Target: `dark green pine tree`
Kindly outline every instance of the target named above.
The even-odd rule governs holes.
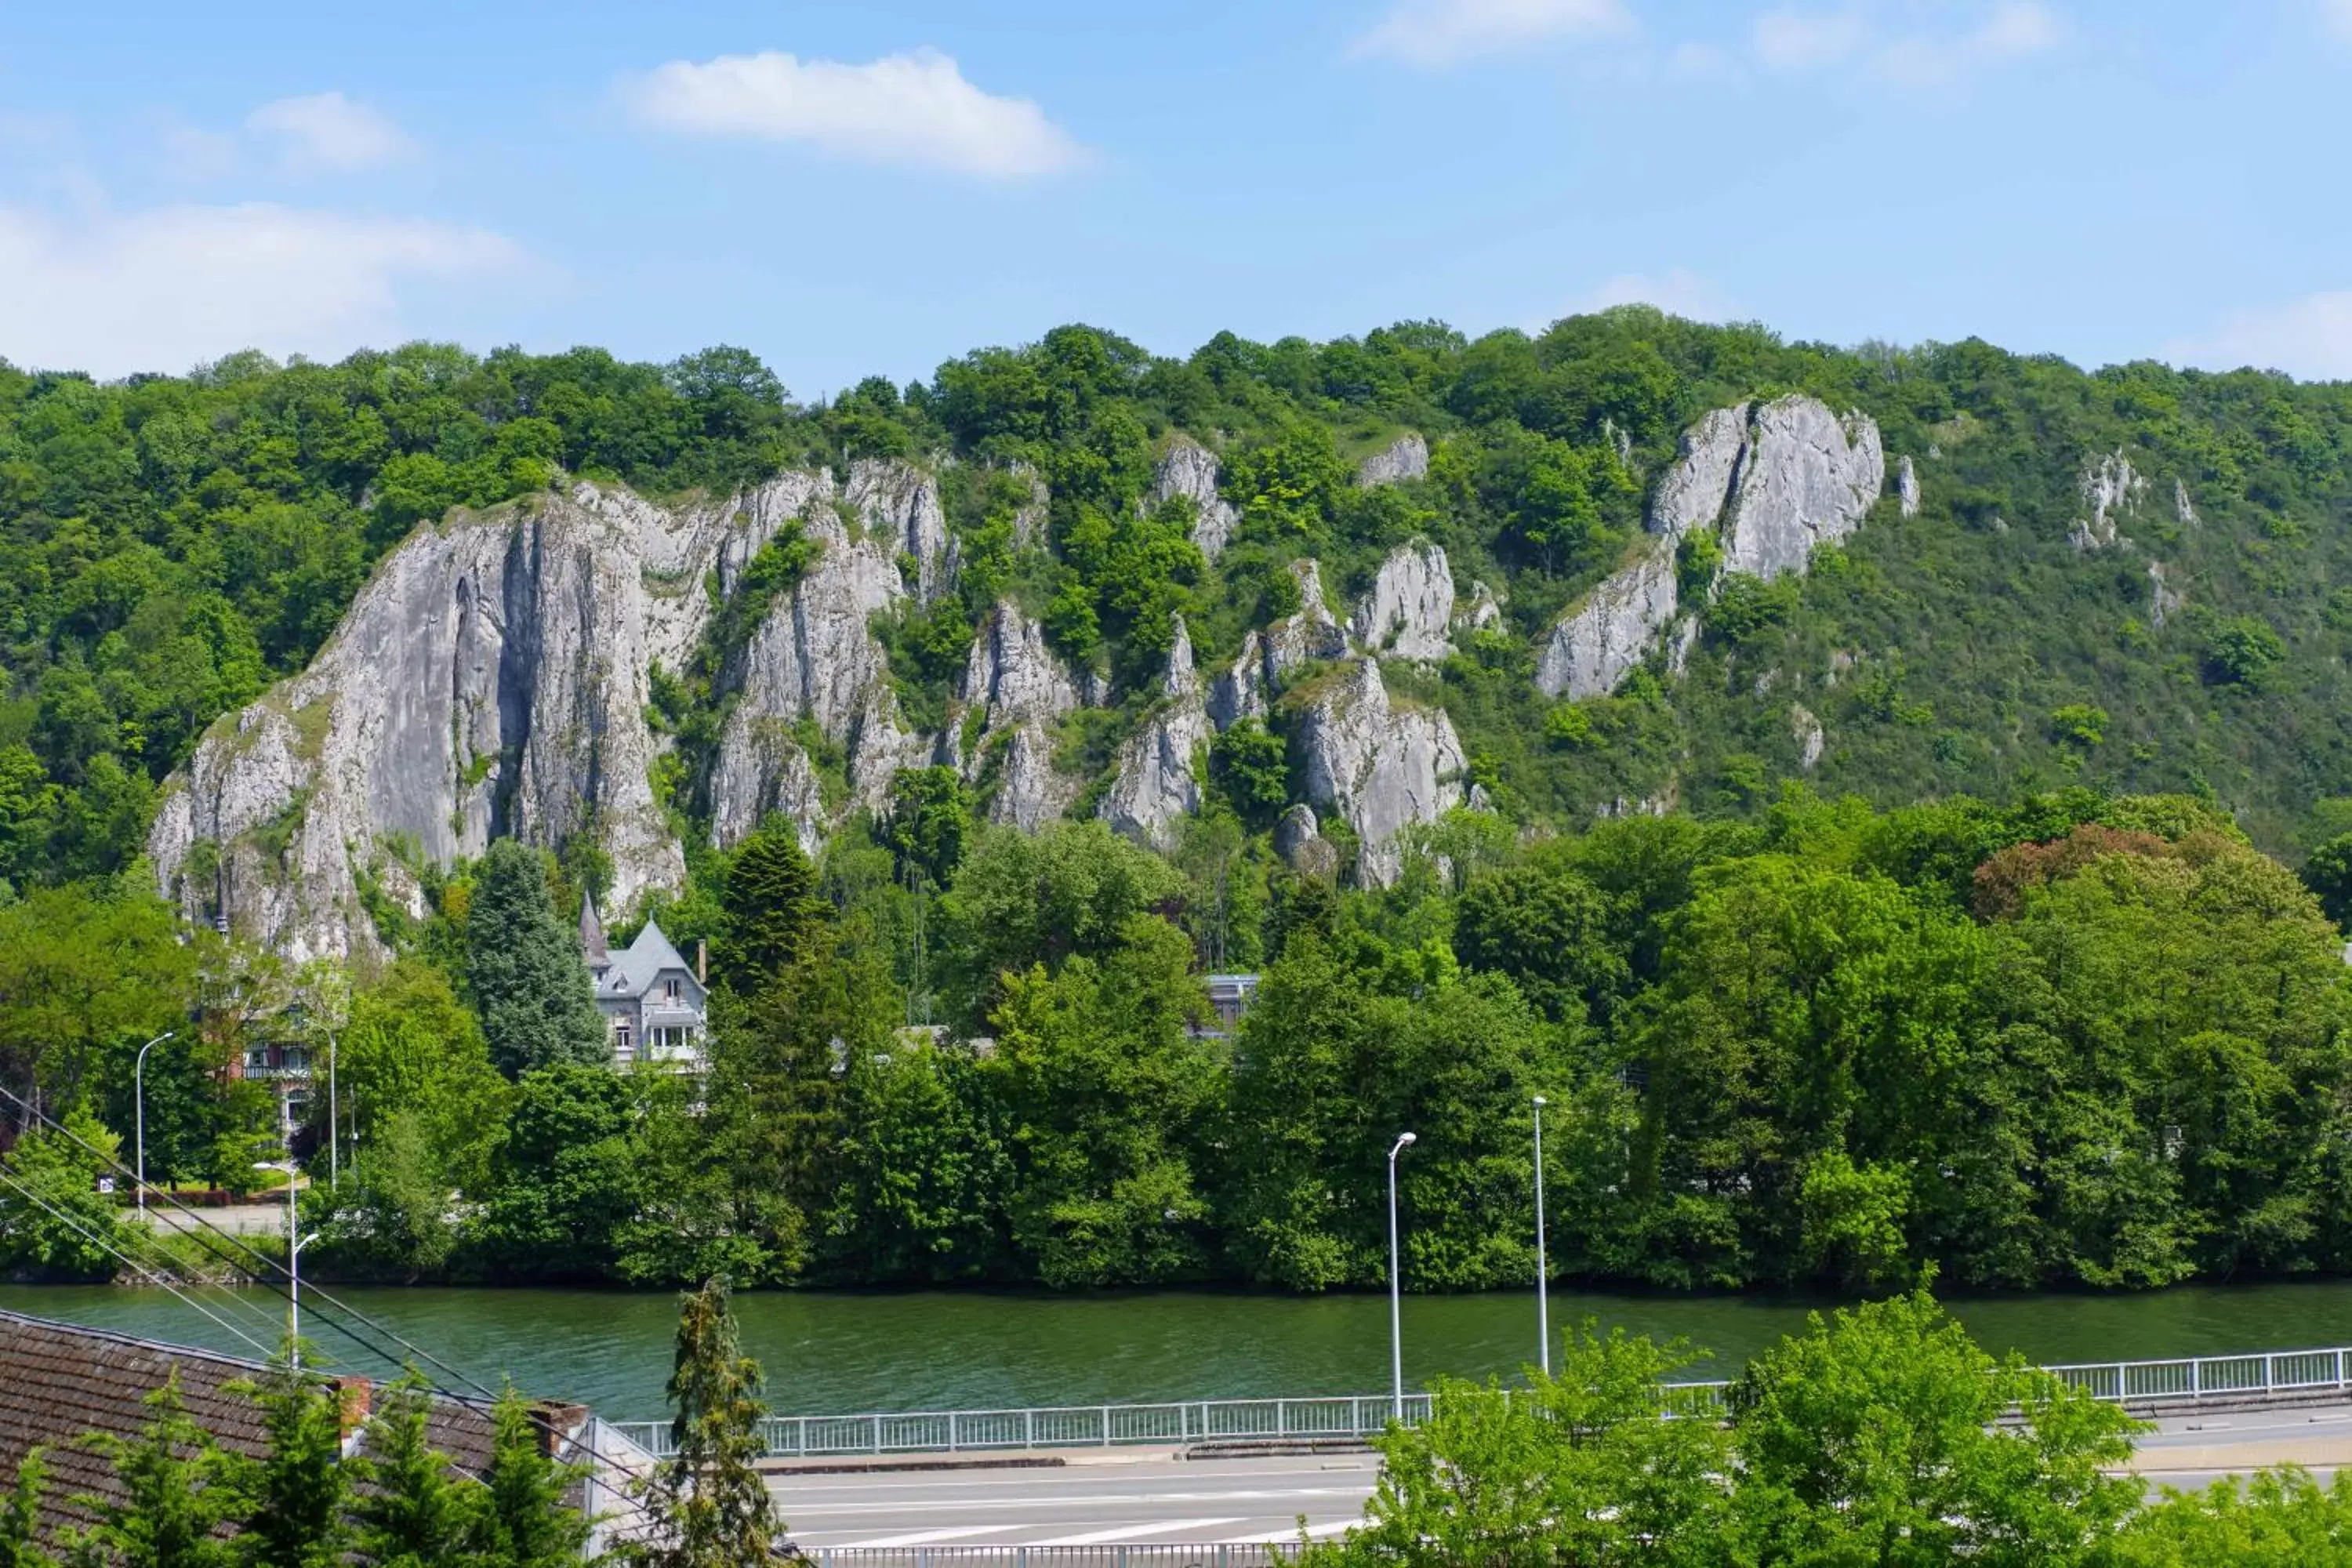
[[[423,1568],[458,1561],[485,1521],[481,1489],[463,1486],[449,1474],[447,1457],[432,1449],[427,1436],[431,1394],[413,1366],[402,1379],[389,1385],[366,1429],[362,1456],[352,1467],[362,1485],[355,1489],[352,1511],[354,1544],[361,1559],[389,1568]]]
[[[47,1472],[44,1450],[35,1447],[21,1460],[16,1477],[11,1489],[0,1498],[0,1568],[54,1568],[55,1559],[41,1548],[37,1536],[40,1495],[46,1483]]]
[[[742,842],[729,866],[723,903],[724,925],[717,953],[717,980],[737,996],[750,997],[808,954],[816,934],[831,921],[831,907],[817,894],[815,873],[791,824],[779,821],[767,824]]]
[[[586,1467],[560,1462],[545,1453],[543,1424],[509,1384],[493,1408],[493,1455],[484,1479],[485,1491],[476,1516],[472,1553],[457,1559],[488,1568],[571,1568],[579,1563],[594,1525],[587,1509],[572,1506],[575,1496],[585,1492]]]
[[[123,1492],[120,1500],[94,1502],[95,1521],[68,1542],[69,1559],[123,1564],[127,1568],[235,1568],[236,1558],[228,1541],[215,1533],[218,1527],[238,1516],[241,1499],[235,1479],[236,1462],[186,1411],[175,1373],[166,1385],[145,1399],[155,1418],[135,1437],[97,1434],[84,1440],[90,1448],[111,1462]]]
[[[549,896],[542,862],[536,852],[511,839],[492,844],[480,864],[467,914],[467,975],[493,1061],[511,1079],[534,1068],[562,1063],[603,1063],[610,1059],[609,1038],[573,930],[557,916]]]
[[[237,1558],[250,1568],[327,1568],[341,1561],[347,1544],[348,1474],[341,1462],[340,1396],[331,1386],[305,1376],[283,1360],[257,1381],[229,1386],[252,1397],[259,1406],[270,1447],[263,1458],[236,1464],[236,1486],[243,1499],[243,1521],[236,1539]]]
[[[670,1388],[675,1453],[657,1467],[647,1492],[653,1529],[642,1553],[646,1568],[752,1568],[768,1563],[781,1526],[755,1463],[761,1453],[761,1373],[757,1362],[742,1354],[725,1281],[715,1279],[682,1298]]]

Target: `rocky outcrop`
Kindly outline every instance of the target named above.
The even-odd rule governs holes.
[[[2147,569],[2150,584],[2150,621],[2154,628],[2161,630],[2171,616],[2179,611],[2183,603],[2183,596],[2168,579],[2168,569],[2163,563],[2151,561]]]
[[[1402,850],[1396,835],[1410,823],[1431,822],[1462,803],[1465,757],[1451,722],[1444,711],[1392,706],[1376,659],[1358,660],[1303,705],[1297,731],[1307,796],[1313,805],[1338,814],[1354,830],[1360,845],[1357,877],[1366,886],[1392,884],[1402,867]]]
[[[1289,806],[1278,820],[1273,834],[1276,852],[1298,876],[1328,879],[1337,875],[1339,859],[1337,847],[1320,836],[1319,826],[1312,808],[1302,803]]]
[[[975,639],[962,679],[961,700],[983,714],[982,738],[971,757],[962,760],[967,776],[992,776],[989,819],[1031,830],[1063,812],[1076,794],[1077,782],[1059,774],[1053,766],[1052,724],[1078,705],[1078,693],[1061,662],[1046,643],[1041,623],[1022,615],[1014,604],[1003,600],[992,609]]]
[[[1193,661],[1188,631],[1180,615],[1162,685],[1164,703],[1123,748],[1114,781],[1098,807],[1098,816],[1118,832],[1163,853],[1173,847],[1181,820],[1199,811],[1202,796],[1196,763],[1210,742],[1211,730]]]
[[[1913,460],[1907,454],[1899,460],[1896,481],[1900,515],[1906,520],[1918,515],[1922,503],[1921,489]]]
[[[551,847],[592,833],[613,862],[615,901],[682,881],[683,856],[652,793],[649,772],[658,746],[646,719],[650,666],[682,661],[709,614],[704,574],[748,559],[804,488],[798,477],[719,506],[672,513],[590,485],[420,530],[383,562],[309,669],[211,729],[167,790],[148,844],[160,889],[197,917],[216,912],[234,929],[299,961],[323,955],[371,959],[381,952],[361,900],[362,884],[385,884],[402,858],[447,864],[504,835]],[[193,860],[219,867],[208,879],[184,876]]]
[[[1497,627],[1503,620],[1502,609],[1492,590],[1482,581],[1473,580],[1466,605],[1459,610],[1456,619],[1465,630],[1483,631]]]
[[[1538,656],[1535,678],[1538,688],[1549,698],[1578,700],[1612,693],[1648,655],[1661,631],[1673,620],[1679,605],[1675,539],[1661,536],[1651,542],[1640,562],[1607,579],[1568,616],[1557,622]]]
[[[2176,477],[2174,497],[2174,507],[2177,521],[2185,526],[2195,526],[2200,521],[2184,481]]]
[[[2069,540],[2078,552],[2131,543],[2118,530],[2116,520],[2136,511],[2149,485],[2146,477],[2135,470],[2126,456],[2120,451],[2102,458],[2086,467],[2079,489],[2089,517],[2077,519],[2070,529]]]
[[[1885,468],[1879,433],[1874,421],[1855,412],[1840,418],[1816,399],[1791,395],[1758,408],[1750,416],[1748,452],[1742,458],[1723,542],[1726,569],[1767,578],[1805,571],[1816,545],[1839,542],[1854,531],[1885,488]]]
[[[1180,437],[1171,444],[1157,468],[1152,493],[1156,504],[1179,496],[1191,500],[1196,512],[1191,538],[1207,560],[1214,561],[1228,542],[1239,522],[1238,513],[1219,493],[1220,465],[1216,458],[1194,441]]]
[[[852,465],[844,497],[858,513],[868,537],[887,546],[894,567],[897,553],[910,557],[916,565],[916,580],[911,585],[918,603],[927,606],[951,584],[949,537],[936,482],[929,474],[901,462],[862,458]]]
[[[1300,596],[1300,610],[1265,627],[1263,637],[1265,682],[1270,689],[1280,690],[1286,677],[1310,662],[1343,658],[1349,650],[1348,637],[1324,600],[1318,561],[1307,559],[1293,562],[1288,569]]]
[[[1611,693],[1654,649],[1681,611],[1676,554],[1683,537],[1699,529],[1715,530],[1726,569],[1766,577],[1806,570],[1813,548],[1851,535],[1885,485],[1883,449],[1875,423],[1857,412],[1840,418],[1815,399],[1791,395],[1760,406],[1745,404],[1710,413],[1685,433],[1677,460],[1660,479],[1649,510],[1650,541],[1635,561],[1605,581],[1556,622],[1538,656],[1536,684],[1549,698],[1580,698]],[[1676,659],[1687,658],[1688,642],[1677,637]]]
[[[1430,456],[1425,439],[1418,433],[1407,433],[1382,450],[1366,457],[1359,465],[1355,482],[1365,489],[1426,478]]]
[[[1422,662],[1440,661],[1452,652],[1449,635],[1456,594],[1444,549],[1433,544],[1398,547],[1382,562],[1371,587],[1359,603],[1351,627],[1354,642],[1369,651]]]
[[[1805,706],[1799,704],[1791,706],[1789,715],[1792,736],[1799,748],[1800,767],[1809,773],[1817,765],[1825,747],[1825,731],[1819,719]]]
[[[1264,646],[1259,632],[1253,630],[1247,633],[1234,662],[1213,679],[1207,701],[1207,711],[1215,727],[1221,731],[1245,719],[1264,719],[1267,714]]]

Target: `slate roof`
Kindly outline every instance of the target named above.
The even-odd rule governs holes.
[[[694,972],[654,921],[649,920],[628,948],[611,956],[610,966],[597,983],[599,995],[622,996],[644,996],[650,991],[659,974],[666,970],[680,971],[688,980],[694,980]]]
[[[190,1415],[230,1451],[252,1458],[267,1453],[267,1440],[257,1404],[226,1385],[257,1378],[268,1370],[260,1363],[0,1310],[0,1488],[13,1484],[26,1452],[43,1447],[47,1477],[41,1505],[41,1533],[52,1537],[60,1527],[93,1522],[92,1511],[72,1500],[78,1494],[117,1499],[121,1494],[110,1461],[76,1440],[93,1432],[135,1438],[155,1417],[143,1400],[178,1373],[181,1397]],[[488,1411],[455,1399],[436,1395],[428,1424],[429,1442],[462,1473],[479,1476],[489,1463],[493,1433]]]

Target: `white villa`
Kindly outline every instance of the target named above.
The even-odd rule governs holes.
[[[707,986],[701,973],[681,956],[656,922],[649,920],[628,948],[616,954],[609,952],[601,922],[591,896],[583,898],[580,920],[580,937],[583,957],[594,984],[595,1002],[607,1021],[616,1067],[643,1061],[681,1071],[699,1071],[704,1065],[707,1016]]]

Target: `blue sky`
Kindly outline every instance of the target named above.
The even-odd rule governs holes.
[[[651,359],[723,341],[757,350],[804,396],[879,372],[903,381],[957,353],[1082,319],[1180,354],[1218,331],[1326,337],[1433,315],[1474,334],[1631,299],[1841,342],[1981,337],[2092,364],[2146,356],[2352,378],[2351,0],[1268,0],[1148,7],[1052,0],[729,4],[310,4],[9,7],[0,17],[0,354],[23,364],[171,372],[243,346],[321,357],[416,336],[545,349],[588,342]]]

